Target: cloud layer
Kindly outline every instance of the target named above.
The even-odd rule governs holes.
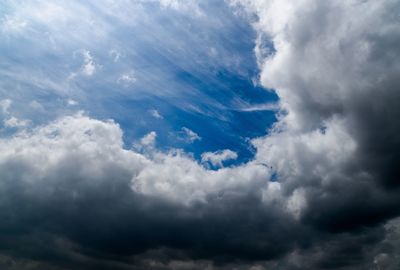
[[[257,33],[255,52],[261,69],[260,81],[265,88],[274,89],[279,97],[278,120],[265,136],[252,140],[256,153],[253,160],[239,166],[223,167],[223,161],[238,157],[232,150],[203,153],[204,159],[220,169],[211,170],[180,149],[163,152],[156,149],[157,134],[152,132],[142,138],[140,153],[124,145],[122,128],[112,120],[96,120],[82,113],[61,117],[47,124],[31,128],[23,127],[12,136],[4,136],[0,141],[0,266],[5,269],[291,269],[399,269],[400,233],[399,139],[400,96],[399,92],[400,4],[396,1],[318,1],[314,0],[290,1],[243,1],[230,1],[233,9],[249,19]],[[85,51],[83,73],[94,76],[97,67],[90,53]],[[163,6],[186,12],[194,10],[182,1],[162,1]],[[199,140],[199,135],[187,128],[182,130],[189,141]],[[0,102],[3,114],[9,114],[10,100]],[[7,21],[8,28],[25,27],[21,22]],[[159,118],[160,114],[154,109],[153,117]],[[203,16],[198,9],[194,15]]]

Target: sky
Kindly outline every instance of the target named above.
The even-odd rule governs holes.
[[[136,270],[143,269],[166,270],[206,269],[269,270],[335,269],[354,270],[400,269],[400,154],[400,3],[395,0],[369,0],[329,1],[307,0],[122,0],[86,1],[0,0],[0,268],[7,270]]]
[[[228,4],[222,1],[198,3],[144,1],[93,3],[25,2],[5,1],[2,13],[2,84],[1,96],[13,102],[11,107],[16,118],[30,120],[34,127],[65,115],[82,111],[95,119],[114,119],[124,131],[124,143],[128,149],[142,137],[151,132],[156,132],[158,149],[167,151],[172,148],[181,148],[193,153],[198,160],[203,152],[230,149],[240,154],[234,163],[240,164],[250,159],[255,154],[249,141],[253,137],[264,135],[274,121],[277,96],[273,91],[267,91],[257,82],[258,72],[257,61],[253,51],[253,45],[256,34],[246,18],[235,14]],[[15,131],[14,127],[3,133]]]

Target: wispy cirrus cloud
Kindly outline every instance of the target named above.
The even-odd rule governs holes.
[[[151,128],[161,134],[168,134],[185,126],[193,131],[195,127],[186,123],[195,124],[199,119],[208,118],[208,129],[221,136],[248,137],[235,127],[234,118],[231,109],[237,105],[232,100],[246,99],[250,106],[258,96],[268,100],[272,95],[264,94],[263,90],[255,87],[252,83],[256,74],[255,58],[252,53],[254,31],[245,19],[232,13],[230,7],[224,2],[172,1],[147,1],[97,2],[61,1],[49,3],[39,1],[26,3],[7,1],[1,18],[3,22],[23,21],[25,25],[17,30],[3,28],[2,36],[8,41],[1,45],[3,62],[0,96],[12,99],[17,105],[36,100],[40,102],[48,114],[25,110],[20,110],[22,117],[41,124],[76,110],[85,110],[100,118],[114,118],[125,124],[129,115],[140,115],[144,119],[146,115],[139,112],[155,107],[179,116],[179,120],[174,121],[164,118],[164,123]],[[127,133],[126,139],[132,142],[149,130],[138,121],[130,121],[128,130],[139,130],[135,134]],[[234,144],[244,155],[251,155],[245,143],[226,138],[224,148]],[[213,150],[217,147],[209,140],[202,140],[203,149],[196,152],[198,156],[203,150]],[[171,147],[183,147],[179,141],[164,139],[163,144],[169,143]],[[264,124],[259,123],[255,133],[259,135],[264,131]],[[273,112],[264,112],[268,119],[270,125],[273,120]],[[77,105],[68,107],[68,100],[75,100]],[[227,123],[229,127],[223,130],[217,127]],[[243,36],[242,42],[235,38],[238,34]],[[7,89],[19,84],[11,93]],[[255,95],[249,101],[247,93]]]

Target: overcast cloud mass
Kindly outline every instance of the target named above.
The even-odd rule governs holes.
[[[365,1],[269,0],[222,0],[208,1],[160,0],[80,1],[0,0],[0,268],[6,270],[98,270],[177,269],[300,270],[304,269],[391,270],[400,269],[400,53],[400,2],[395,0]]]

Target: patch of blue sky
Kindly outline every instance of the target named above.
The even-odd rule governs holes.
[[[35,125],[41,124],[60,116],[83,110],[90,116],[102,119],[114,119],[123,128],[126,147],[130,147],[148,132],[155,131],[157,135],[157,148],[165,151],[171,148],[181,148],[200,159],[201,152],[230,149],[238,153],[240,157],[228,164],[237,164],[251,159],[253,154],[249,139],[265,134],[267,129],[276,121],[273,106],[263,106],[276,102],[277,98],[274,93],[258,87],[255,83],[258,71],[253,49],[256,36],[247,20],[235,14],[225,1],[199,1],[195,7],[188,6],[180,8],[164,6],[155,1],[122,1],[117,4],[106,1],[65,1],[51,2],[43,1],[21,2],[6,1],[5,7],[0,16],[0,99],[9,99],[13,101],[10,111],[21,119],[28,119]],[[184,138],[183,127],[193,132],[202,139],[188,140]]]

